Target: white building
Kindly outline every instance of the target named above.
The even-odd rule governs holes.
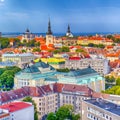
[[[84,58],[86,59],[74,60],[69,60],[71,59],[66,60],[65,64],[65,68],[73,69],[71,68],[76,69],[83,69],[89,67],[87,66],[91,66],[91,68],[92,68],[97,72],[102,75],[105,75],[109,73],[110,71],[109,60],[100,58],[93,58],[95,59],[91,58]]]
[[[34,106],[32,104],[23,102],[12,102],[12,103],[1,105],[3,106],[0,106],[1,111],[2,115],[4,112],[4,118],[1,119],[0,117],[0,120],[34,120]]]
[[[20,66],[25,63],[28,63],[35,59],[35,57],[32,53],[28,53],[16,54],[6,54],[8,53],[2,55],[2,62],[9,61],[15,62],[16,64]]]

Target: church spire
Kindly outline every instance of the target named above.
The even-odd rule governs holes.
[[[67,33],[71,33],[69,23],[68,26]]]
[[[51,26],[50,20],[49,18],[48,26],[48,30],[47,35],[52,35]]]

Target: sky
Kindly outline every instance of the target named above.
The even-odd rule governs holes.
[[[45,33],[47,32],[48,21],[49,17],[51,21],[52,32],[55,33],[66,33],[68,24],[69,24],[71,28],[71,32],[75,33],[94,32],[120,32],[120,0],[0,0],[0,31],[3,32],[24,32],[27,28],[31,29],[29,30],[34,33],[34,32]]]

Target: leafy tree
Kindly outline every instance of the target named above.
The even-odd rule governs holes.
[[[41,51],[40,48],[35,48],[34,47],[33,52],[40,52]]]
[[[63,52],[69,52],[70,51],[69,48],[70,47],[64,46],[60,49],[62,53]]]
[[[67,68],[63,68],[65,69],[57,69],[58,72],[67,72],[71,71]]]
[[[40,47],[40,42],[36,42],[35,45],[35,47]]]
[[[53,120],[51,119],[58,120],[63,120],[67,119],[72,120],[79,120],[80,119],[80,115],[78,114],[74,114],[73,107],[72,105],[64,105],[60,107],[56,113],[52,113],[48,114],[47,119],[48,120]]]
[[[26,53],[26,50],[24,49],[22,49],[22,53]]]
[[[100,44],[96,46],[100,48],[105,48],[105,45],[101,44]]]
[[[107,35],[107,38],[110,39],[114,40],[115,39],[113,35]]]
[[[94,44],[93,43],[89,43],[88,46],[90,47],[94,47]]]
[[[1,71],[0,76],[0,87],[3,87],[4,85],[4,88],[11,88],[11,90],[14,84],[14,77],[15,73],[19,72],[21,69],[15,66],[14,67],[10,67],[2,68],[0,70]]]
[[[55,113],[52,112],[48,114],[47,119],[48,120],[57,120],[57,117]]]
[[[20,39],[16,38],[14,38],[14,44],[12,44],[16,47],[18,47],[22,45]]]
[[[106,76],[105,79],[106,82],[111,83],[115,82],[115,78],[113,76],[109,77],[111,76]]]
[[[22,100],[25,102],[29,102],[33,104],[34,106],[34,120],[38,120],[37,108],[35,103],[34,100],[33,101],[31,97],[27,97]]]
[[[65,105],[61,107],[60,107],[56,113],[57,118],[59,118],[59,120],[63,120],[66,119],[70,117],[73,110],[73,107],[70,105]]]
[[[116,85],[120,85],[120,78],[117,78],[116,81]]]
[[[7,48],[9,45],[9,39],[7,38],[0,38],[0,44],[2,49],[5,48]]]
[[[34,38],[33,40],[31,40],[27,43],[25,44],[29,47],[35,47],[36,40],[35,42]]]
[[[56,54],[60,53],[62,51],[58,50],[54,50],[53,53]]]

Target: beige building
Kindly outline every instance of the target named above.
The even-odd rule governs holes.
[[[55,112],[59,107],[65,104],[69,104],[73,105],[75,113],[81,113],[81,104],[82,100],[86,100],[86,99],[90,98],[91,95],[93,91],[89,88],[86,86],[80,85],[76,85],[62,84],[56,83],[54,84],[46,85],[38,87],[24,87],[14,90],[6,92],[1,93],[0,96],[1,97],[0,102],[2,104],[8,104],[10,102],[18,100],[22,100],[24,98],[28,96],[31,96],[34,101],[35,101],[38,113],[40,119],[46,117],[47,114],[51,112]]]
[[[113,103],[99,98],[95,99],[91,99],[82,101],[82,120],[120,120],[120,109],[119,105]]]

